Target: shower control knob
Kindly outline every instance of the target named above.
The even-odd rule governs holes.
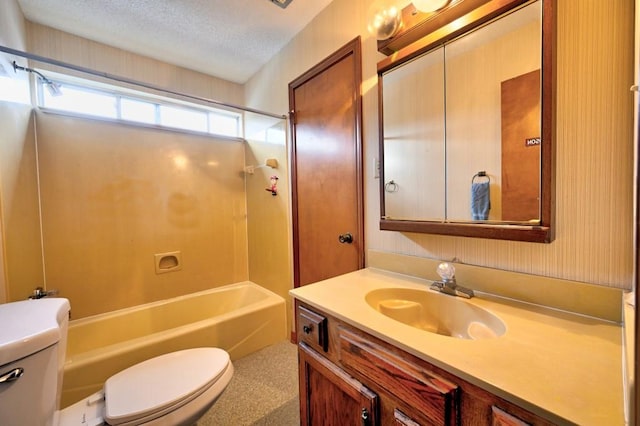
[[[351,244],[353,241],[353,237],[351,233],[347,232],[347,233],[339,235],[339,242],[345,244],[343,243]]]

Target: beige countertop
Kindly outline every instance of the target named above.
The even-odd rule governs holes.
[[[380,288],[399,287],[428,289],[431,281],[371,268],[367,268],[289,291],[292,296],[425,360],[555,423],[606,426],[624,425],[623,366],[623,329],[620,324],[523,303],[482,293],[471,299],[459,299],[466,303],[471,303],[491,311],[506,323],[506,333],[498,338],[481,340],[464,340],[432,333],[406,325],[385,316],[367,304],[364,297],[369,291]]]

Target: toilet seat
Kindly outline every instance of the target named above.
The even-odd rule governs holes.
[[[228,353],[218,348],[194,348],[162,355],[137,364],[114,375],[105,382],[104,389],[105,400],[104,419],[109,425],[137,424],[149,422],[181,407],[192,401],[212,387],[232,367]]]

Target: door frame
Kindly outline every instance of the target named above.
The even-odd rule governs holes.
[[[295,94],[295,90],[323,72],[347,56],[354,55],[354,101],[355,121],[354,125],[355,133],[354,143],[356,151],[356,178],[357,204],[356,208],[358,228],[354,238],[354,242],[358,248],[358,268],[362,269],[364,265],[364,212],[363,157],[362,118],[362,67],[361,40],[358,36],[289,83],[289,120],[291,140],[289,156],[291,160],[291,190],[293,250],[293,268],[294,288],[299,287],[300,280],[299,261],[299,244],[297,180]]]

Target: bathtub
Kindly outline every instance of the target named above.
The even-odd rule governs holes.
[[[61,406],[65,407],[102,388],[107,378],[120,371],[139,362],[164,353],[192,347],[209,346],[219,347],[228,351],[233,360],[287,338],[285,299],[251,282],[247,281],[179,297],[71,321],[69,326],[67,350],[64,371]]]

